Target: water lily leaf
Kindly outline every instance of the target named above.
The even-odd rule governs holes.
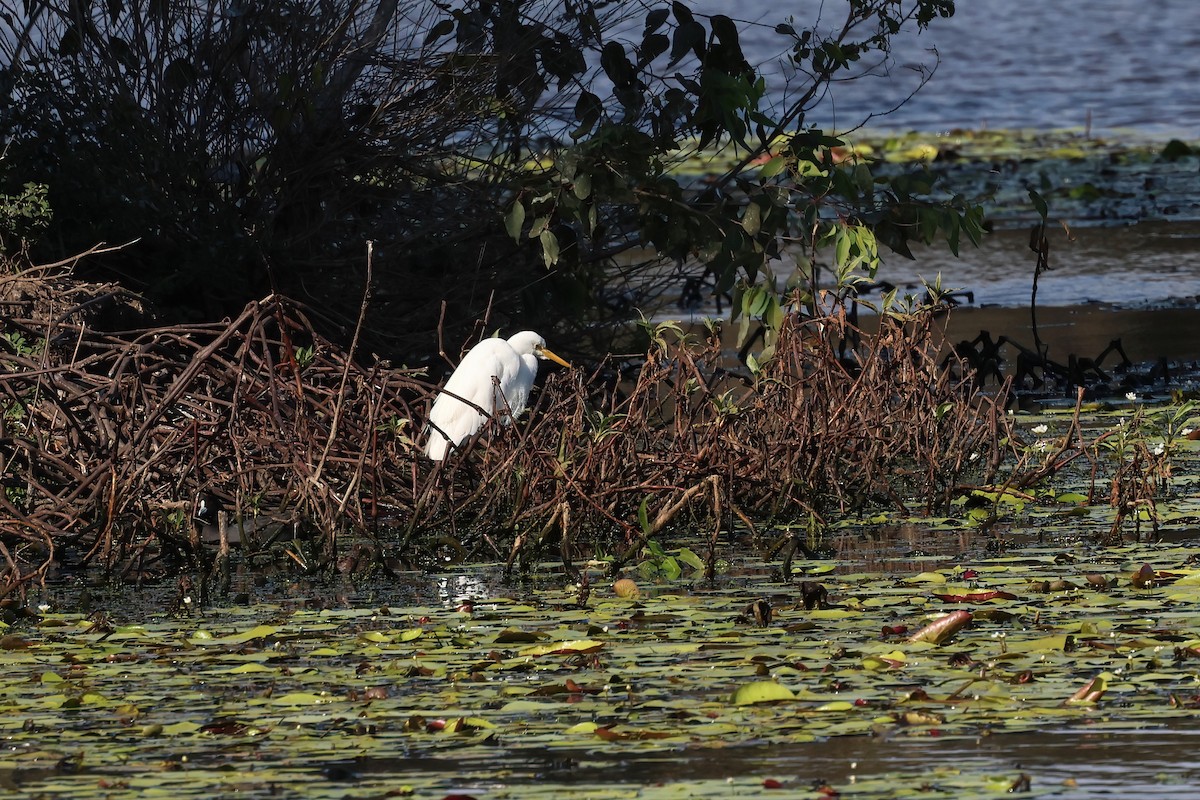
[[[958,610],[942,616],[919,630],[910,637],[908,641],[913,642],[928,642],[936,644],[940,644],[948,640],[972,621],[972,614],[967,611]]]
[[[470,733],[478,730],[493,729],[498,726],[481,717],[473,716],[447,720],[442,730],[445,733]]]
[[[625,741],[632,740],[636,741],[645,740],[666,739],[675,737],[680,734],[658,731],[630,729],[615,730],[611,727],[598,726],[593,734],[607,741]]]
[[[989,590],[974,590],[955,593],[934,593],[933,597],[946,602],[962,603],[966,602],[977,603],[996,599],[1005,600],[1014,600],[1018,599],[1017,595],[1005,591]]]
[[[320,657],[339,656],[344,654],[340,650],[328,647],[317,647],[307,653],[311,657]]]
[[[1090,680],[1065,701],[1069,704],[1094,704],[1101,699],[1109,687],[1109,682],[1115,677],[1110,673],[1101,673]]]
[[[865,656],[862,662],[865,669],[874,671],[898,669],[903,668],[907,662],[907,656],[902,652],[897,650],[886,654],[878,654]]]
[[[845,609],[815,609],[803,613],[811,619],[838,620],[849,618],[858,618],[862,616],[861,612]]]
[[[504,714],[533,714],[552,713],[556,710],[562,708],[561,704],[550,702],[539,702],[524,700],[515,700],[507,703],[499,709],[499,713]]]
[[[330,703],[335,699],[332,696],[313,693],[295,692],[270,697],[268,702],[273,705],[294,706],[301,706]]]
[[[795,699],[795,695],[790,689],[773,681],[759,681],[739,686],[730,697],[730,701],[733,705],[738,706],[775,702]]]
[[[523,644],[532,643],[547,638],[547,634],[529,631],[525,631],[509,628],[497,634],[492,643],[501,644],[514,644],[519,643]]]
[[[1062,653],[1067,647],[1068,641],[1071,637],[1066,634],[1059,634],[1027,640],[1006,641],[1006,651],[1013,654],[1034,652],[1047,653]]]
[[[840,712],[853,711],[856,707],[854,703],[849,701],[833,701],[821,705],[815,708],[814,711],[821,712]]]
[[[190,640],[192,643],[210,645],[230,645],[243,644],[250,641],[275,636],[278,632],[279,628],[269,625],[258,625],[244,632],[230,635],[225,637],[215,638],[207,631],[196,631]]]
[[[604,648],[605,643],[600,641],[587,639],[587,640],[562,641],[539,645],[519,651],[522,657],[536,657],[544,655],[575,654],[584,654],[596,652]]]

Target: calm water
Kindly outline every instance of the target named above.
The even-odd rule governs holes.
[[[805,744],[680,751],[664,754],[622,754],[605,747],[586,752],[534,750],[507,752],[505,777],[497,783],[515,789],[530,783],[562,785],[564,793],[583,788],[653,785],[685,780],[730,781],[730,796],[761,796],[755,786],[732,782],[749,777],[756,783],[770,777],[786,782],[794,793],[823,782],[853,789],[854,783],[894,775],[928,775],[933,797],[947,797],[945,788],[937,791],[937,769],[956,769],[1012,779],[1023,773],[1031,779],[1032,796],[1072,800],[1107,797],[1173,800],[1196,797],[1200,771],[1194,755],[1200,734],[1189,725],[1115,729],[1090,731],[1076,729],[971,738],[935,739],[913,736],[839,738]],[[437,775],[451,775],[464,765],[440,759],[399,759],[350,765],[359,772],[408,774],[427,771]],[[482,793],[496,786],[470,787]]]
[[[1090,115],[1092,130],[1133,128],[1145,134],[1193,139],[1200,136],[1200,5],[1193,0],[1156,0],[1150,3],[1125,0],[1005,0],[1000,2],[959,0],[954,18],[935,21],[923,35],[906,34],[894,42],[895,64],[866,79],[837,85],[809,121],[843,130],[901,102],[919,84],[917,68],[941,61],[930,83],[914,98],[890,114],[870,120],[870,128],[937,130],[954,128],[1085,127]],[[722,0],[697,0],[696,11],[731,14],[742,21],[761,23],[742,34],[748,60],[765,66],[778,61],[787,41],[773,31],[774,25],[791,14],[799,27],[818,19],[823,4],[829,11],[824,18],[832,23],[843,4],[811,1],[743,0],[734,6]],[[774,87],[788,77],[786,68],[775,68]]]
[[[861,125],[874,129],[942,131],[958,128],[1083,128],[1090,124],[1093,133],[1200,139],[1200,4],[1193,0],[1157,0],[1151,4],[1122,0],[1005,0],[998,2],[959,0],[954,18],[935,20],[924,34],[908,31],[894,41],[894,63],[858,80],[837,84],[807,119],[812,123],[841,131]],[[1090,301],[1116,304],[1195,305],[1200,294],[1200,229],[1191,210],[1199,180],[1184,174],[1170,201],[1184,208],[1183,223],[1140,225],[1130,228],[1081,230],[1082,226],[1113,223],[1088,218],[1073,207],[1062,218],[1075,228],[1076,241],[1056,240],[1051,262],[1057,267],[1041,281],[1039,303],[1046,306],[1072,306]],[[989,238],[982,249],[964,248],[960,260],[931,248],[915,262],[889,257],[879,276],[900,285],[914,286],[941,273],[945,284],[974,291],[977,305],[1020,307],[1029,303],[1033,260],[1027,246],[1027,224]],[[820,18],[822,5],[831,24],[844,5],[813,0],[745,0],[733,6],[723,0],[695,0],[698,12],[733,14],[741,23],[746,56],[769,74],[769,85],[777,92],[796,76],[782,63],[787,41],[773,27],[791,15],[798,28]],[[1152,179],[1135,175],[1113,190],[1131,197],[1162,193]],[[1120,217],[1123,223],[1170,217],[1159,210],[1134,210]],[[919,67],[931,68],[940,59],[931,81],[914,97],[904,102],[919,83]],[[1106,323],[1098,324],[1094,337],[1104,337]],[[1085,175],[1104,187],[1107,178]],[[1187,326],[1189,342],[1196,330]]]

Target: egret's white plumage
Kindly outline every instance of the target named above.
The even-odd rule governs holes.
[[[547,349],[544,339],[534,331],[523,331],[505,340],[495,338],[484,340],[468,351],[436,399],[430,412],[425,454],[432,460],[442,460],[450,448],[459,446],[478,431],[490,416],[497,416],[505,425],[524,409],[537,373],[539,359],[548,359],[569,367],[567,362]]]

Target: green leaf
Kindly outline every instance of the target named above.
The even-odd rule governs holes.
[[[591,195],[592,187],[591,176],[587,173],[580,173],[576,176],[572,186],[572,191],[575,197],[581,200],[585,200]]]
[[[849,260],[849,256],[852,242],[851,239],[850,231],[844,227],[839,227],[836,238],[836,247],[835,264],[839,267],[845,267]]]
[[[782,155],[778,155],[773,157],[759,168],[759,176],[763,179],[767,179],[774,176],[784,169],[788,162],[788,158]]]
[[[676,557],[679,561],[698,571],[704,569],[704,562],[697,554],[687,547],[682,547]]]
[[[667,556],[662,561],[659,568],[664,577],[668,580],[673,581],[678,579],[682,573],[682,569],[674,556]]]
[[[686,21],[680,21],[674,32],[669,66],[673,66],[690,52],[694,52],[698,59],[702,59],[705,51],[706,33],[704,26],[692,19],[689,11]],[[677,10],[684,7],[677,1],[674,5]]]
[[[741,222],[743,229],[751,236],[755,236],[759,231],[761,227],[761,207],[758,203],[750,202],[745,208]]]
[[[558,262],[560,255],[560,249],[557,237],[548,229],[544,229],[539,236],[542,247],[543,255],[543,259],[547,268],[553,267]]]
[[[521,233],[526,216],[526,212],[523,204],[519,199],[514,202],[513,206],[505,218],[505,227],[508,234],[513,240],[519,242],[521,239]]]
[[[1030,189],[1029,196],[1033,204],[1036,211],[1044,222],[1048,216],[1048,206],[1046,201],[1037,191]]]
[[[592,653],[598,651],[604,647],[604,642],[588,639],[586,640],[578,640],[548,643],[534,646],[520,651],[521,657],[535,657],[554,654],[563,655]]]
[[[609,41],[603,48],[601,56],[601,67],[616,88],[626,88],[634,82],[636,74],[633,64],[627,58],[623,45],[616,41]]]
[[[647,13],[645,21],[644,35],[652,33],[660,29],[667,20],[670,14],[669,10],[665,8],[658,8]]]
[[[740,706],[794,700],[796,696],[791,690],[773,681],[758,681],[738,687],[731,695],[730,701],[733,705]]]

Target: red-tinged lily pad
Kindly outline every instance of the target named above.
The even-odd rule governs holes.
[[[971,612],[959,610],[945,615],[925,626],[912,635],[907,641],[912,642],[929,642],[935,644],[941,644],[953,637],[957,632],[969,624],[973,618]]]
[[[463,717],[446,720],[442,728],[442,732],[451,734],[458,733],[471,733],[479,730],[496,728],[496,725],[480,717]]]
[[[1066,704],[1093,704],[1099,701],[1108,690],[1108,680],[1113,676],[1108,673],[1101,673],[1090,680],[1067,700]]]

